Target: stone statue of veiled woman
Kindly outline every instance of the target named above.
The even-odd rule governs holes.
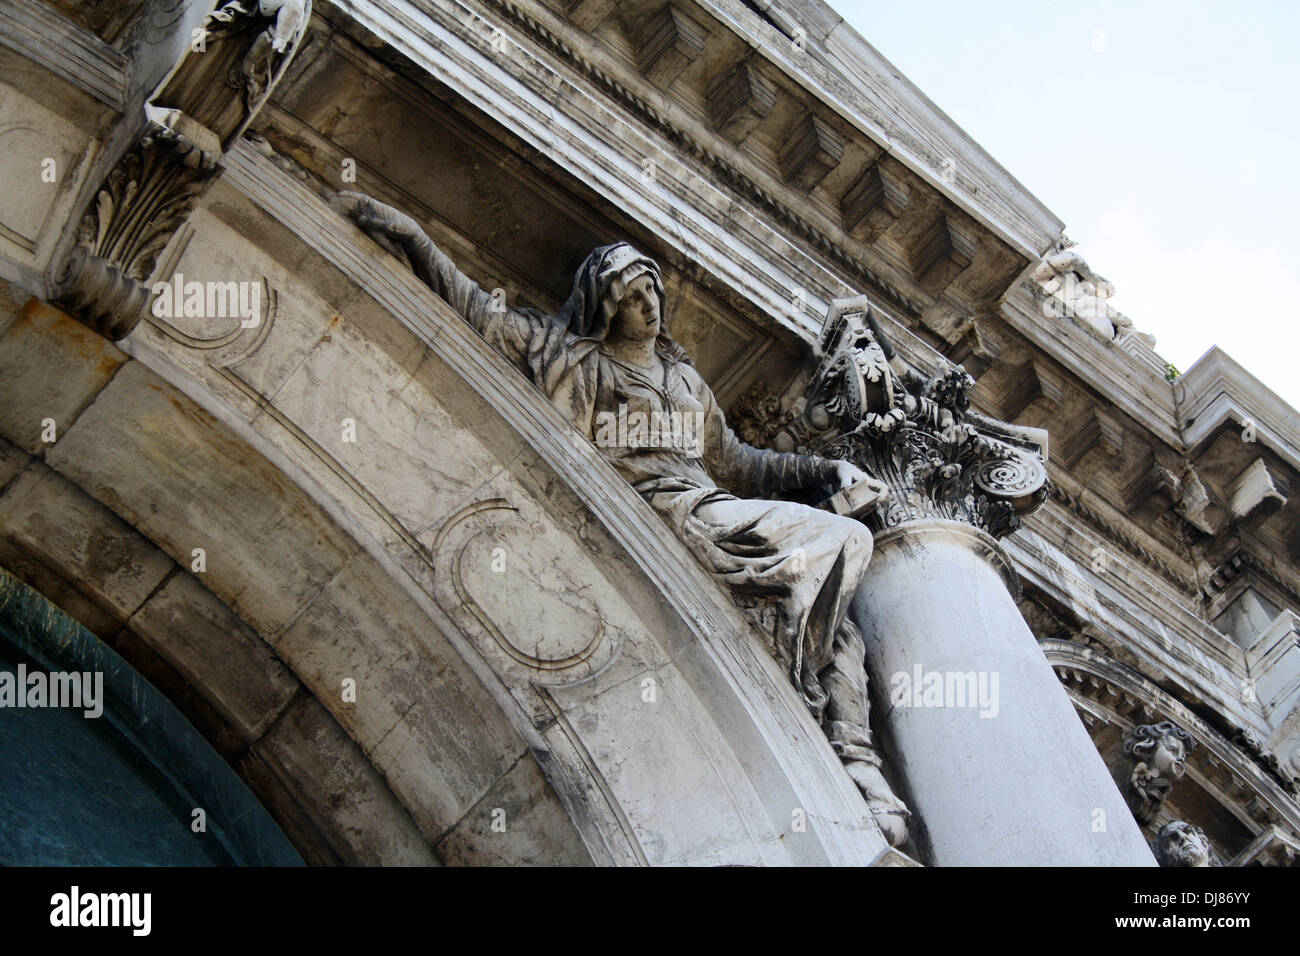
[[[752,497],[812,488],[846,486],[867,476],[851,463],[753,448],[735,438],[711,392],[679,345],[668,334],[663,283],[657,264],[624,242],[596,248],[578,270],[570,296],[555,316],[525,308],[508,308],[460,272],[409,216],[368,197],[344,191],[334,205],[385,246],[405,252],[415,274],[548,396],[682,539],[713,578],[739,594],[775,601],[782,611],[776,651],[812,714],[823,726],[889,841],[896,846],[905,839],[908,811],[889,789],[870,741],[863,641],[846,612],[872,552],[872,535],[862,523],[802,504]],[[629,429],[614,424],[653,421],[677,423],[667,436],[645,428],[628,441]]]

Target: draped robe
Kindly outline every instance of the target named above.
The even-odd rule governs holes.
[[[661,370],[641,369],[615,358],[601,346],[610,316],[599,314],[604,291],[598,278],[603,258],[614,245],[595,250],[576,276],[573,294],[555,317],[532,309],[506,308],[467,277],[424,236],[411,257],[419,275],[498,351],[531,379],[671,527],[712,577],[738,593],[776,601],[782,612],[776,650],[813,715],[822,721],[829,697],[818,676],[835,658],[836,638],[872,552],[872,534],[857,521],[797,503],[750,497],[837,483],[834,461],[755,448],[737,439],[707,385],[692,364],[661,354]],[[598,441],[601,422],[656,413],[699,424],[699,448],[641,447]],[[655,265],[656,288],[663,294]]]

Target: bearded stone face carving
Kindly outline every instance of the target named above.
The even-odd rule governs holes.
[[[1048,494],[1046,432],[992,420],[971,410],[968,393],[975,381],[960,365],[944,364],[932,374],[924,375],[898,358],[880,326],[873,306],[864,297],[834,301],[817,346],[822,358],[805,395],[803,414],[777,435],[772,447],[854,461],[889,488],[885,502],[869,519],[873,529],[885,529],[926,518],[941,518],[968,523],[999,537],[1017,529],[1023,516],[1039,508]]]
[[[1153,851],[1160,866],[1165,867],[1213,867],[1213,852],[1208,839],[1202,829],[1183,821],[1174,821],[1161,828],[1152,844]]]

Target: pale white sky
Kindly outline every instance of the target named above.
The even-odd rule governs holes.
[[[1300,3],[1226,3],[1203,0],[1128,2],[939,1],[912,3],[829,0],[847,21],[1058,216],[1090,265],[1117,287],[1112,304],[1157,338],[1158,352],[1184,371],[1216,343],[1291,404],[1300,409],[1299,261],[1293,236],[1300,221],[1300,118]]]

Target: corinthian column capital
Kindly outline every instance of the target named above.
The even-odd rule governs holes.
[[[1022,517],[1040,507],[1047,496],[1047,431],[996,421],[971,410],[968,394],[975,381],[961,366],[946,363],[928,375],[902,361],[883,334],[871,303],[864,297],[834,300],[817,343],[821,360],[805,394],[803,412],[774,440],[775,447],[852,461],[889,486],[889,496],[868,521],[878,530],[932,518],[962,521],[1000,538],[1018,528]]]

